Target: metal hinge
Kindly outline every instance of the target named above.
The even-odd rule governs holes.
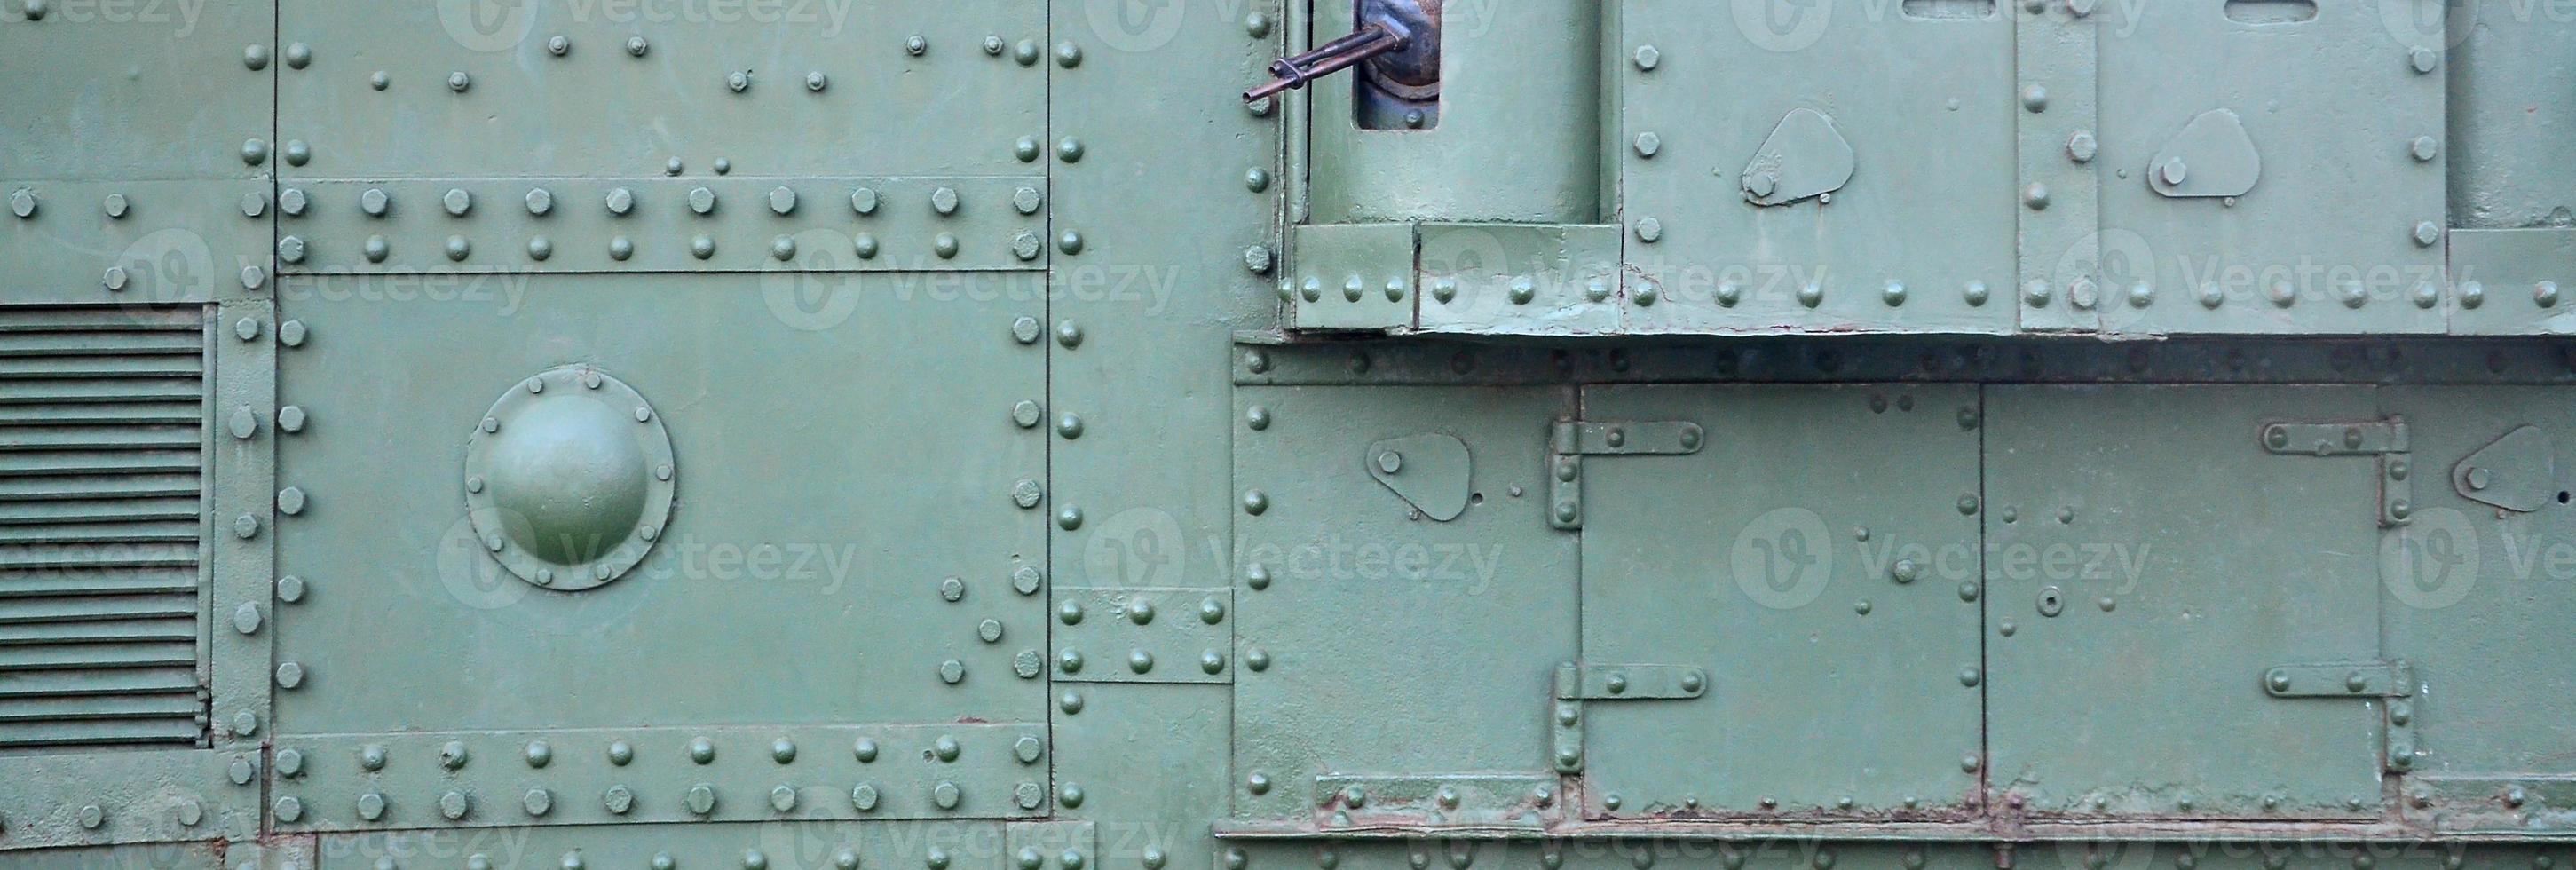
[[[1676,700],[1697,698],[1705,694],[1709,678],[1705,670],[1696,666],[1652,664],[1585,665],[1566,663],[1559,665],[1554,678],[1553,729],[1553,765],[1558,772],[1568,774],[1581,773],[1584,761],[1583,738],[1584,702],[1589,701]]]
[[[1558,421],[1551,441],[1552,455],[1549,473],[1549,522],[1553,528],[1572,530],[1582,528],[1582,457],[1628,455],[1684,455],[1698,452],[1704,442],[1704,430],[1698,424],[1686,421]]]
[[[2379,522],[2383,529],[2408,524],[2412,516],[2412,470],[2407,424],[2401,416],[2383,420],[2341,423],[2271,423],[2264,426],[2259,439],[2264,449],[2271,454],[2323,457],[2374,456],[2379,460]]]
[[[2348,698],[2385,701],[2387,706],[2385,768],[2393,774],[2411,771],[2419,755],[2413,724],[2412,698],[2421,692],[2423,685],[2406,660],[2281,665],[2267,669],[2260,678],[2265,692],[2275,698]]]

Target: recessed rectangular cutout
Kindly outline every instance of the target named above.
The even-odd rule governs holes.
[[[2318,8],[2314,0],[2228,0],[2224,7],[2226,16],[2233,21],[2249,24],[2284,24],[2311,21],[2317,16]]]
[[[1901,12],[1906,18],[1935,20],[1982,20],[1992,16],[1996,9],[1996,0],[1903,0]]]

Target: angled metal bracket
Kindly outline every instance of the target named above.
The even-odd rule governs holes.
[[[1706,437],[1702,426],[1688,421],[1635,422],[1631,421],[1558,421],[1551,442],[1551,466],[1549,470],[1549,524],[1555,528],[1569,530],[1582,529],[1581,477],[1583,456],[1652,455],[1683,455],[1697,453]]]
[[[2464,498],[2509,511],[2529,513],[2546,506],[2558,486],[2554,464],[2554,443],[2546,431],[2526,424],[2511,431],[2460,461],[2452,471],[2455,490]]]
[[[2263,426],[2258,441],[2270,454],[2322,457],[2376,456],[2379,460],[2380,492],[2378,514],[2380,527],[2389,528],[2409,524],[2412,516],[2412,468],[2407,424],[2401,416],[2383,420],[2335,423],[2306,423],[2274,422]]]
[[[2345,698],[2386,701],[2385,769],[2395,774],[2411,771],[2420,755],[2413,724],[2412,698],[2423,690],[2422,683],[2408,662],[2401,660],[2281,665],[2266,669],[2260,680],[2267,694],[2276,698]]]

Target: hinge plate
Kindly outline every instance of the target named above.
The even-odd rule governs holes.
[[[2274,422],[2264,425],[2258,440],[2266,451],[2275,455],[2327,457],[2371,456],[2379,459],[2379,493],[2378,520],[2380,527],[2392,528],[2410,523],[2412,515],[2412,468],[2407,421],[2394,417],[2385,420],[2333,423]]]
[[[1706,435],[1701,425],[1687,421],[1558,421],[1553,432],[1551,465],[1549,469],[1549,522],[1553,528],[1569,530],[1582,529],[1581,464],[1582,456],[1655,455],[1687,455],[1700,451]]]
[[[1564,665],[1559,667],[1572,669],[1572,679],[1559,679],[1557,689],[1560,700],[1644,700],[1697,698],[1704,694],[1709,678],[1704,670],[1694,666],[1647,664],[1606,664],[1602,665]]]
[[[2345,697],[2358,698],[2402,698],[2414,695],[2416,684],[2411,665],[2402,661],[2277,665],[2267,670],[2262,677],[2264,690],[2273,697],[2290,698]]]

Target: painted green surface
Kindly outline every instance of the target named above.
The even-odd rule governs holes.
[[[2571,611],[2566,397],[2576,378],[2561,316],[2576,280],[2553,137],[2575,25],[2540,4],[2230,2],[2174,7],[2074,2],[1447,3],[1437,125],[1356,130],[1349,77],[1245,106],[1269,61],[1349,29],[1346,0],[419,4],[0,0],[0,618],[0,868],[865,867],[935,870],[1612,867],[2535,868],[2575,861],[2574,671],[2549,651]]]

